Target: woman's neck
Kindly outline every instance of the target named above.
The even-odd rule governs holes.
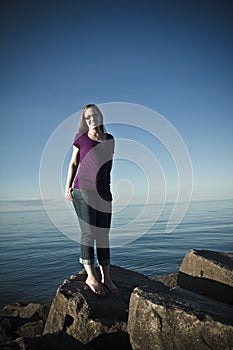
[[[101,127],[95,127],[97,128],[90,129],[88,132],[89,134],[94,136],[98,135],[102,135],[105,133],[99,128]]]
[[[92,129],[88,131],[88,137],[93,140],[96,141],[101,142],[106,140],[106,136],[104,132],[103,131],[103,130],[95,128],[96,129]]]

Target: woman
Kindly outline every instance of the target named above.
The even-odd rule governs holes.
[[[113,136],[105,132],[103,121],[103,116],[98,107],[93,104],[88,104],[83,109],[81,114],[78,132],[73,143],[73,151],[68,170],[65,195],[68,200],[72,201],[78,217],[81,230],[81,254],[80,261],[84,266],[87,273],[86,283],[94,293],[101,295],[105,294],[104,285],[113,293],[117,293],[117,288],[112,281],[110,275],[109,231],[111,222],[112,202],[112,197],[110,189],[110,174],[112,166],[112,160],[114,149],[114,140]],[[102,278],[100,282],[98,281],[94,265],[94,241],[96,241],[96,250]]]

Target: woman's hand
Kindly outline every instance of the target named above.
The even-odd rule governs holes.
[[[72,201],[73,201],[72,194],[71,196],[72,188],[69,188],[69,189],[65,191],[65,196],[67,200]]]

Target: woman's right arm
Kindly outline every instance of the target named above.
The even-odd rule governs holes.
[[[71,193],[72,186],[77,170],[79,164],[80,156],[79,148],[73,146],[73,151],[69,165],[68,170],[66,185],[65,190],[65,196],[68,200],[73,201]]]

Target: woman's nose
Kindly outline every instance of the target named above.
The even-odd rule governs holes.
[[[94,116],[91,116],[90,121],[92,122],[96,120],[96,116],[92,115]]]

